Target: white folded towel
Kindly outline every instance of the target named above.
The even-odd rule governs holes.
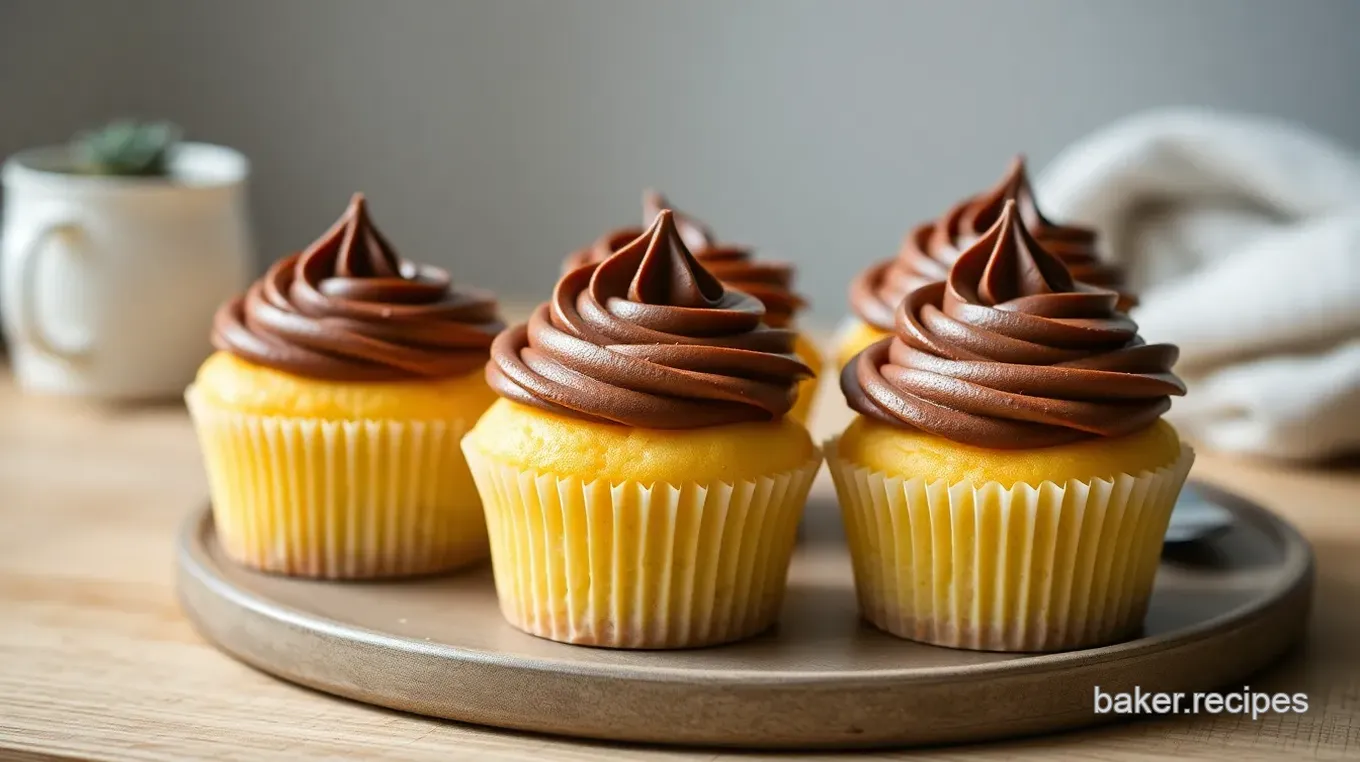
[[[1189,439],[1218,450],[1293,459],[1316,459],[1360,450],[1360,156],[1320,136],[1275,120],[1203,111],[1176,110],[1131,117],[1085,138],[1063,152],[1035,182],[1040,207],[1052,218],[1086,223],[1101,232],[1109,256],[1127,267],[1142,302],[1132,313],[1147,341],[1176,343],[1182,349],[1177,371],[1190,387],[1186,397],[1176,400],[1168,417]]]

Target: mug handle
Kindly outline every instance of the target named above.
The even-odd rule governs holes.
[[[84,350],[63,348],[40,326],[35,305],[37,263],[39,254],[50,237],[61,235],[81,235],[84,229],[74,220],[59,220],[42,227],[28,244],[19,249],[13,272],[18,285],[11,293],[15,297],[16,339],[20,342],[26,343],[40,354],[55,359],[68,361],[78,359],[84,354]]]

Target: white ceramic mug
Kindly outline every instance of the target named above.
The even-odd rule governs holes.
[[[23,390],[106,399],[137,399],[180,395],[211,348],[208,339],[215,308],[247,285],[254,263],[244,192],[249,164],[241,154],[225,147],[184,142],[171,151],[166,178],[88,176],[64,172],[70,157],[65,148],[36,149],[15,155],[4,164],[4,231],[0,253],[0,310],[17,380]]]

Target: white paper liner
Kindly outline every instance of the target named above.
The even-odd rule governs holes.
[[[622,648],[685,648],[729,642],[759,633],[774,624],[782,603],[797,524],[821,459],[820,455],[797,469],[748,481],[646,485],[635,481],[617,483],[529,471],[489,459],[464,442],[464,450],[485,506],[495,582],[502,612],[510,624],[537,636],[572,644]]]
[[[901,637],[943,646],[992,651],[1059,651],[1112,643],[1134,636],[1146,613],[1168,519],[1195,456],[1184,443],[1180,457],[1169,466],[1136,475],[1120,474],[1110,479],[1004,486],[994,481],[975,487],[970,480],[952,484],[888,476],[839,457],[835,439],[824,446],[842,510],[862,615],[874,626]]]
[[[227,410],[203,401],[191,386],[186,396],[205,459],[217,537],[228,556],[240,563],[264,571],[297,576],[352,579],[415,575],[451,569],[486,558],[488,548],[482,508],[457,443],[468,427],[460,420],[370,420],[336,421],[250,414]]]

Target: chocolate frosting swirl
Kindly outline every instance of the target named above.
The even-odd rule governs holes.
[[[813,374],[793,353],[795,333],[763,324],[764,310],[757,298],[726,288],[695,259],[681,238],[673,212],[664,209],[646,231],[601,263],[584,265],[566,274],[557,284],[552,300],[536,309],[528,323],[506,330],[493,344],[486,378],[500,396],[555,413],[600,422],[656,429],[680,429],[779,419],[794,405],[797,383]]]
[[[997,222],[1006,202],[1015,200],[1021,218],[1032,236],[1065,265],[1077,281],[1118,291],[1124,288],[1123,272],[1117,265],[1101,261],[1096,252],[1096,232],[1088,228],[1054,223],[1046,218],[1038,208],[1022,156],[1016,156],[1006,174],[996,186],[956,205],[938,220],[920,225],[906,237],[897,257],[873,264],[851,283],[851,308],[867,323],[885,331],[892,331],[895,308],[907,294],[929,283],[943,281],[960,254]],[[1120,307],[1125,310],[1135,302],[1129,294],[1121,294]]]
[[[702,265],[727,287],[755,296],[766,308],[766,324],[778,328],[788,326],[799,311],[807,306],[807,302],[793,291],[794,267],[786,262],[755,259],[751,248],[720,242],[708,227],[693,217],[675,210],[665,197],[653,190],[647,190],[643,197],[644,219],[654,219],[663,210],[672,210],[681,239]],[[643,228],[622,228],[606,234],[587,248],[574,253],[566,260],[564,273],[585,264],[601,262],[644,233]]]
[[[1015,200],[1008,200],[995,224],[959,257],[945,280],[913,290],[897,310],[897,333],[866,348],[842,369],[841,386],[852,409],[886,423],[923,430],[964,444],[995,449],[1037,448],[1132,433],[1153,423],[1170,407],[1170,395],[1184,395],[1185,385],[1170,371],[1179,353],[1173,345],[1144,343],[1130,317],[1117,310],[1117,293],[1076,282],[1060,260],[1044,248],[1028,230]]]
[[[402,260],[371,222],[364,197],[356,193],[341,220],[304,251],[279,261],[242,296],[227,302],[215,315],[212,337],[214,346],[251,362],[301,376],[340,381],[388,381],[464,375],[485,364],[493,337],[502,329],[491,294],[478,290],[453,287],[445,270]]]

